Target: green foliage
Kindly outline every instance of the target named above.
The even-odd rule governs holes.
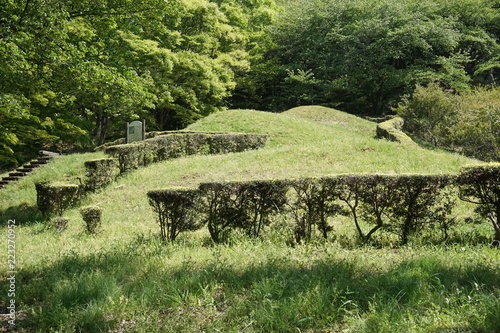
[[[85,189],[89,191],[94,191],[101,188],[106,185],[114,181],[119,172],[118,163],[117,159],[111,158],[104,159],[100,159],[87,161],[84,163],[86,170],[86,176],[84,181],[85,185]]]
[[[366,243],[377,230],[382,229],[399,235],[401,244],[406,246],[410,236],[414,236],[423,229],[437,228],[442,230],[444,237],[448,237],[448,231],[454,220],[450,215],[455,204],[451,192],[444,191],[451,183],[452,177],[447,175],[375,175],[351,175],[276,181],[221,182],[203,183],[199,186],[199,192],[192,190],[161,190],[148,192],[150,203],[158,215],[163,239],[167,238],[174,240],[184,222],[187,231],[191,226],[196,230],[202,224],[206,223],[212,240],[217,243],[227,241],[230,232],[238,228],[245,230],[248,235],[258,238],[263,227],[270,224],[270,215],[290,213],[295,222],[293,233],[297,244],[310,242],[314,235],[315,226],[325,240],[333,229],[328,219],[334,216],[351,214],[359,236]],[[367,225],[374,225],[367,233],[363,232],[360,222],[360,216]]]
[[[151,191],[147,193],[150,204],[157,215],[160,226],[162,240],[168,239],[173,242],[182,231],[193,231],[198,229],[202,226],[199,218],[197,214],[199,207],[199,193],[197,190],[181,189],[176,189],[174,190],[163,190]]]
[[[488,89],[484,88],[479,88],[470,93],[461,95],[456,97],[457,107],[455,120],[449,136],[452,145],[466,154],[487,161],[500,161],[500,87]]]
[[[159,135],[147,140],[134,142],[129,144],[124,144],[105,147],[106,154],[113,156],[118,160],[120,170],[122,173],[151,163],[184,156],[198,154],[217,154],[235,152],[242,152],[246,150],[258,149],[264,146],[268,135],[261,134],[225,133],[193,132],[174,132],[166,134]]]
[[[272,20],[274,1],[226,2],[179,0],[171,1],[149,0],[138,3],[128,0],[113,0],[101,2],[72,0],[61,3],[56,1],[2,1],[0,32],[0,71],[2,78],[0,85],[0,169],[10,167],[25,159],[33,152],[41,148],[70,151],[90,148],[94,144],[101,145],[105,140],[121,135],[125,123],[135,119],[147,119],[151,129],[171,129],[183,127],[209,114],[223,109],[236,85],[236,75],[244,75],[248,69],[250,50],[258,48],[259,32]]]
[[[341,177],[338,199],[346,205],[354,223],[360,239],[365,242],[369,241],[374,233],[385,226],[387,221],[385,220],[386,212],[389,208],[394,206],[396,198],[393,194],[395,184],[391,181],[391,176],[379,175],[346,175]],[[361,227],[360,218],[369,225],[373,225],[368,232],[364,232]]]
[[[500,160],[500,88],[477,88],[469,92],[458,95],[451,94],[443,91],[438,84],[432,84],[426,87],[418,87],[411,98],[406,98],[402,104],[395,110],[407,120],[405,127],[414,134],[424,139],[448,148],[454,149],[467,155],[489,161],[495,161]]]
[[[392,194],[396,199],[386,212],[391,222],[388,228],[400,236],[401,244],[406,245],[410,235],[414,234],[418,231],[431,225],[447,220],[455,204],[451,200],[445,200],[443,189],[451,183],[451,177],[446,175],[402,175],[393,177],[390,181],[395,183],[390,185],[393,191]],[[440,227],[448,225],[441,223]]]
[[[95,234],[101,226],[102,213],[102,209],[100,207],[96,206],[84,206],[79,209],[81,215],[85,223],[86,229],[86,231],[90,234]]]
[[[265,226],[269,226],[271,223],[271,216],[284,211],[287,200],[287,195],[289,187],[289,181],[271,180],[273,181],[254,181],[243,184],[242,193],[244,199],[246,212],[247,216],[246,223],[243,227],[247,234],[254,237],[259,237]]]
[[[457,112],[453,102],[453,95],[445,93],[437,83],[433,83],[426,87],[418,86],[410,99],[407,97],[403,99],[403,103],[395,110],[398,114],[406,120],[405,128],[422,138],[433,143],[437,146],[440,139],[445,138],[449,133],[450,128],[454,121]]]
[[[213,241],[217,243],[223,242],[227,240],[231,230],[238,228],[242,229],[250,236],[255,237],[259,237],[265,226],[271,223],[271,216],[281,211],[287,202],[288,181],[253,181],[248,182],[206,183],[200,184],[199,189],[201,194],[202,204],[201,209],[210,234]]]
[[[35,184],[37,195],[37,205],[42,214],[48,217],[54,214],[61,216],[63,212],[76,198],[78,194],[79,186],[72,184],[66,184],[58,182],[41,182]]]
[[[314,237],[311,244],[287,246],[289,218],[280,211],[255,239],[235,233],[239,240],[228,244],[207,246],[207,230],[180,234],[174,242],[163,243],[155,230],[157,226],[146,193],[155,187],[180,186],[195,188],[202,182],[218,182],[231,179],[247,182],[256,179],[282,179],[298,177],[322,177],[326,174],[383,172],[391,174],[456,172],[460,166],[475,161],[455,154],[413,148],[373,138],[374,124],[338,111],[318,107],[297,109],[280,115],[254,111],[230,111],[214,114],[192,127],[204,130],[244,131],[270,134],[270,143],[265,149],[237,154],[201,156],[164,161],[117,178],[117,184],[88,195],[84,204],[98,203],[107,215],[98,236],[84,236],[79,225],[70,223],[64,233],[56,233],[40,221],[40,216],[28,214],[36,202],[34,182],[55,179],[71,179],[84,173],[84,161],[104,157],[102,153],[66,155],[54,160],[49,168],[42,168],[0,192],[0,213],[3,220],[16,219],[19,290],[15,304],[32,309],[17,317],[16,326],[21,331],[46,332],[54,331],[73,332],[123,331],[128,332],[197,332],[201,331],[244,332],[340,331],[381,332],[474,331],[495,332],[500,318],[499,267],[499,251],[485,244],[488,232],[477,218],[470,224],[461,223],[452,231],[450,243],[437,245],[436,230],[422,230],[430,239],[411,238],[408,246],[396,246],[391,234],[380,229],[374,242],[362,247],[352,241],[354,228],[351,220],[340,217],[329,221],[335,228],[326,241]],[[470,207],[460,204],[459,222],[471,215]],[[80,219],[78,208],[65,211],[65,215],[73,221]],[[360,214],[362,229],[376,225]],[[0,294],[8,294],[8,284],[1,283]],[[7,263],[7,251],[0,252],[0,260]]]
[[[302,179],[291,181],[291,186],[294,190],[295,198],[289,205],[296,224],[294,229],[295,241],[298,243],[310,241],[313,234],[313,227],[316,226],[321,233],[323,238],[327,239],[329,231],[334,230],[328,223],[328,217],[341,213],[341,207],[335,203],[339,191],[338,180],[333,178],[323,178],[321,179]]]
[[[494,239],[497,243],[500,242],[500,163],[490,163],[492,164],[475,165],[462,168],[458,176],[457,181],[459,185],[461,199],[478,205],[478,212],[489,219],[493,226],[495,233]]]
[[[395,106],[403,95],[412,91],[417,84],[425,84],[439,80],[444,86],[466,92],[471,85],[478,82],[485,83],[498,76],[498,13],[495,1],[488,0],[452,1],[405,1],[383,0],[372,2],[361,0],[298,0],[286,4],[285,12],[270,30],[275,45],[267,54],[279,64],[274,71],[274,86],[270,90],[276,103],[283,108],[311,102],[336,106],[354,113],[369,113],[379,115],[390,111],[391,106]]]
[[[221,243],[227,240],[231,230],[243,226],[247,223],[248,216],[245,212],[245,201],[239,190],[242,185],[238,183],[205,183],[198,186],[201,192],[202,202],[202,208],[205,222],[211,237],[215,243]]]

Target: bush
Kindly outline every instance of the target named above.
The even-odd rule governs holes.
[[[450,133],[450,140],[454,147],[462,151],[466,155],[475,157],[485,161],[491,161],[496,162],[500,161],[500,87],[490,89],[482,88],[477,88],[473,92],[455,97],[457,107],[456,114],[456,118]]]
[[[86,161],[84,165],[87,171],[85,180],[84,185],[86,190],[90,191],[94,191],[114,181],[119,172],[118,164],[118,160],[113,158],[108,158],[106,159],[101,159]]]
[[[385,214],[389,207],[393,206],[396,199],[394,192],[394,185],[391,181],[392,177],[387,175],[376,175],[350,175],[342,176],[340,181],[341,189],[339,199],[346,204],[355,224],[360,239],[365,242],[369,241],[373,234],[385,226],[386,222],[385,218]],[[368,225],[373,225],[370,230],[366,233],[361,229],[360,218],[361,216]]]
[[[438,145],[449,148],[473,157],[488,161],[500,161],[500,88],[477,88],[472,91],[456,95],[443,91],[438,84],[431,84],[426,87],[418,87],[411,98],[406,98],[403,102],[395,111],[401,116],[405,118],[405,129],[417,136]]]
[[[52,218],[51,221],[54,226],[55,227],[57,232],[61,232],[66,229],[68,225],[69,219],[65,217],[54,217],[56,218]]]
[[[179,157],[197,154],[215,154],[235,152],[241,152],[247,150],[260,148],[264,146],[267,140],[267,135],[259,134],[255,134],[192,132],[176,132],[172,133],[156,136],[146,140],[129,144],[125,144],[110,146],[105,149],[106,154],[110,155],[118,159],[120,171],[121,173],[156,162]]]
[[[68,184],[56,182],[42,182],[35,184],[37,195],[37,204],[38,208],[44,216],[48,217],[54,214],[61,216],[63,212],[77,197],[79,189],[79,186],[74,184]]]
[[[333,229],[328,223],[328,217],[335,215],[341,212],[341,207],[334,202],[338,198],[339,192],[339,178],[326,178],[316,179],[306,178],[290,182],[294,192],[294,199],[289,206],[296,223],[294,231],[296,243],[310,240],[313,232],[313,227],[317,226],[325,240],[328,236],[328,232]]]
[[[118,165],[121,173],[136,169],[140,166],[144,165],[144,154],[147,149],[147,145],[142,141],[138,142],[135,142],[128,144],[117,145],[106,148],[105,153],[114,157],[118,160]]]
[[[453,95],[442,90],[438,83],[433,83],[426,87],[421,86],[417,86],[411,98],[405,97],[403,101],[395,111],[405,119],[405,128],[412,133],[423,139],[431,142],[436,146],[443,141],[443,145],[448,141],[449,130],[455,116],[456,108]]]
[[[446,220],[453,207],[453,202],[449,200],[445,200],[446,193],[442,190],[451,183],[451,177],[447,175],[398,175],[391,178],[390,185],[392,189],[392,194],[396,200],[392,203],[386,213],[392,221],[388,229],[400,235],[401,244],[406,244],[410,235],[426,227]]]
[[[461,199],[478,205],[477,211],[482,215],[488,218],[492,223],[495,232],[494,239],[496,244],[500,243],[500,163],[492,163],[488,164],[468,166],[461,169],[457,178],[457,182],[459,187],[459,194]]]
[[[271,216],[276,213],[281,211],[285,206],[287,202],[287,194],[289,187],[289,181],[278,181],[270,180],[268,181],[253,181],[242,183],[237,187],[239,191],[238,195],[241,196],[242,206],[244,210],[243,214],[245,223],[242,226],[249,236],[258,237],[265,226],[271,224]]]
[[[438,228],[442,230],[444,238],[448,237],[448,228],[456,222],[450,215],[455,204],[453,186],[453,177],[449,175],[389,175],[368,174],[364,175],[343,175],[319,178],[306,178],[295,180],[279,180],[236,182],[217,182],[200,184],[199,190],[161,190],[148,192],[150,203],[158,216],[163,238],[175,239],[179,232],[186,230],[195,230],[206,223],[212,240],[217,243],[226,241],[231,231],[238,228],[243,230],[250,236],[259,237],[264,227],[270,224],[272,215],[284,211],[286,207],[296,221],[293,231],[297,243],[310,241],[316,229],[326,239],[333,228],[329,223],[329,219],[334,216],[351,214],[359,236],[364,242],[369,241],[376,231],[385,230],[397,234],[401,244],[406,244],[411,236],[425,229]],[[363,223],[371,227],[367,231],[363,231]]]
[[[86,229],[89,234],[95,234],[98,230],[101,225],[102,210],[100,207],[96,206],[85,206],[80,208],[80,213],[83,219],[86,224]]]
[[[198,216],[199,206],[199,191],[187,189],[177,189],[173,190],[161,190],[148,192],[149,202],[153,209],[157,213],[158,221],[160,226],[162,241],[167,239],[174,241],[179,234],[184,231],[191,231],[199,229],[202,225]]]
[[[210,234],[213,241],[217,243],[225,242],[231,230],[235,228],[242,228],[249,223],[249,217],[245,210],[245,202],[244,197],[241,193],[242,183],[203,183],[199,188],[201,192],[202,204],[202,210],[204,221],[207,225]]]

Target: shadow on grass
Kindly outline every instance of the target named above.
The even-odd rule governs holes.
[[[23,203],[16,206],[13,206],[3,210],[0,210],[0,221],[5,221],[4,223],[9,220],[15,220],[17,225],[22,225],[26,226],[35,224],[41,221],[46,220],[38,209],[37,205],[31,205],[27,203]]]
[[[363,321],[361,331],[376,332],[388,327],[393,330],[412,318],[418,326],[418,316],[434,311],[436,316],[445,316],[457,311],[445,330],[437,326],[429,331],[459,331],[471,329],[478,332],[495,332],[500,325],[500,301],[494,297],[499,295],[500,273],[481,261],[465,266],[446,263],[446,257],[424,256],[405,260],[396,264],[387,263],[382,269],[351,259],[342,259],[330,254],[302,261],[269,253],[269,257],[243,267],[235,265],[239,258],[231,258],[224,248],[212,249],[212,258],[203,262],[188,258],[183,262],[168,262],[172,251],[180,251],[181,247],[163,246],[155,240],[139,239],[129,244],[83,257],[74,252],[66,254],[54,264],[34,271],[19,272],[18,283],[20,308],[29,313],[18,324],[19,331],[48,331],[52,329],[64,331],[93,332],[123,329],[123,323],[133,323],[129,331],[147,331],[163,325],[165,331],[238,331],[250,327],[259,332],[292,332],[298,329],[329,330],[345,324],[354,316]],[[140,319],[145,313],[151,313],[155,320]],[[7,292],[1,287],[2,295]]]

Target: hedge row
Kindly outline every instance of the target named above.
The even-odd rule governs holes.
[[[463,168],[457,178],[457,182],[460,189],[460,198],[465,201],[473,203],[477,205],[477,212],[481,215],[487,217],[492,223],[495,233],[494,239],[497,246],[500,246],[500,163],[490,163],[486,164],[469,166]]]
[[[175,132],[165,135],[156,136],[149,139],[128,144],[116,145],[105,148],[105,153],[114,157],[118,160],[120,172],[124,172],[156,162],[179,157],[197,154],[215,154],[235,152],[241,152],[246,150],[257,149],[263,147],[267,140],[267,135],[261,134],[217,133],[201,132]]]
[[[62,216],[63,211],[78,197],[79,186],[74,184],[69,184],[57,182],[41,182],[35,184],[37,195],[37,206],[44,216],[48,217],[52,215]]]
[[[153,132],[148,134],[150,139],[129,144],[111,146],[106,148],[106,153],[117,157],[111,158],[98,159],[85,162],[86,174],[81,186],[56,182],[36,183],[37,199],[37,205],[40,211],[47,217],[55,214],[61,216],[64,209],[80,195],[87,191],[94,191],[114,181],[119,174],[151,163],[177,157],[196,154],[212,154],[237,152],[264,147],[268,135],[213,132],[179,132]]]
[[[145,139],[149,139],[161,136],[176,134],[205,134],[209,135],[218,134],[226,134],[229,132],[206,131],[197,131],[176,130],[172,131],[153,131],[145,133]],[[111,142],[104,143],[104,144],[96,148],[97,151],[105,151],[106,148],[112,146],[126,144],[126,138],[120,138]]]
[[[450,215],[458,197],[479,204],[481,212],[494,222],[496,240],[500,241],[498,216],[500,211],[500,164],[465,168],[457,175],[348,175],[280,181],[260,181],[217,183],[203,183],[196,190],[178,189],[160,190],[148,192],[149,201],[158,216],[163,239],[174,239],[182,231],[198,229],[206,225],[214,242],[223,242],[234,228],[238,228],[257,238],[270,222],[273,215],[286,213],[293,218],[293,234],[297,243],[309,241],[316,229],[325,239],[332,229],[329,218],[339,215],[350,216],[360,238],[365,241],[369,240],[376,231],[383,230],[397,234],[402,244],[407,243],[410,235],[415,234],[426,228],[435,228],[442,231],[443,237],[447,237],[449,228],[457,221]],[[363,231],[363,225],[370,227]]]
[[[64,210],[83,195],[87,191],[94,191],[114,181],[119,172],[117,159],[98,159],[84,162],[86,173],[82,185],[71,184],[60,182],[40,182],[35,184],[37,195],[37,206],[41,213],[46,217],[56,216],[61,217]],[[65,229],[58,225],[63,223],[63,219],[58,219],[53,221],[58,229]]]
[[[107,185],[115,180],[119,173],[118,160],[114,158],[106,158],[104,159],[99,159],[87,161],[84,164],[86,169],[86,173],[84,183],[84,187],[86,191],[94,191]]]
[[[378,124],[376,128],[376,138],[384,138],[388,140],[410,145],[416,145],[416,143],[407,135],[402,131],[404,124],[404,119],[400,117],[395,117],[391,119]]]

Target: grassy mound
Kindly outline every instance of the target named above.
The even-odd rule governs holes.
[[[158,163],[124,175],[105,189],[90,195],[63,214],[69,221],[67,229],[60,233],[36,213],[35,181],[64,180],[75,183],[82,174],[84,161],[101,157],[101,153],[63,156],[18,183],[0,191],[0,217],[4,220],[16,219],[16,245],[18,293],[16,299],[19,312],[19,332],[86,332],[109,331],[152,332],[237,331],[260,332],[326,331],[349,329],[356,331],[422,331],[431,326],[435,331],[477,328],[486,332],[495,327],[498,316],[498,284],[498,254],[487,247],[473,248],[458,247],[450,252],[449,248],[385,250],[362,249],[351,251],[341,247],[341,235],[330,243],[291,248],[284,245],[286,236],[277,231],[272,235],[278,242],[248,240],[229,246],[206,246],[206,236],[183,237],[177,243],[163,244],[158,240],[159,229],[146,195],[149,190],[173,186],[196,187],[200,182],[226,180],[275,179],[343,173],[407,173],[411,172],[434,173],[456,172],[462,166],[476,161],[461,156],[375,139],[375,124],[351,115],[323,107],[301,107],[277,114],[248,110],[231,110],[214,114],[190,126],[190,130],[266,133],[271,136],[265,149],[222,155],[193,156]],[[93,204],[102,209],[102,227],[97,235],[87,234],[78,207]],[[0,260],[7,263],[7,251],[2,251]],[[0,293],[7,295],[6,284],[1,284]],[[2,234],[7,236],[7,227],[2,227]]]

